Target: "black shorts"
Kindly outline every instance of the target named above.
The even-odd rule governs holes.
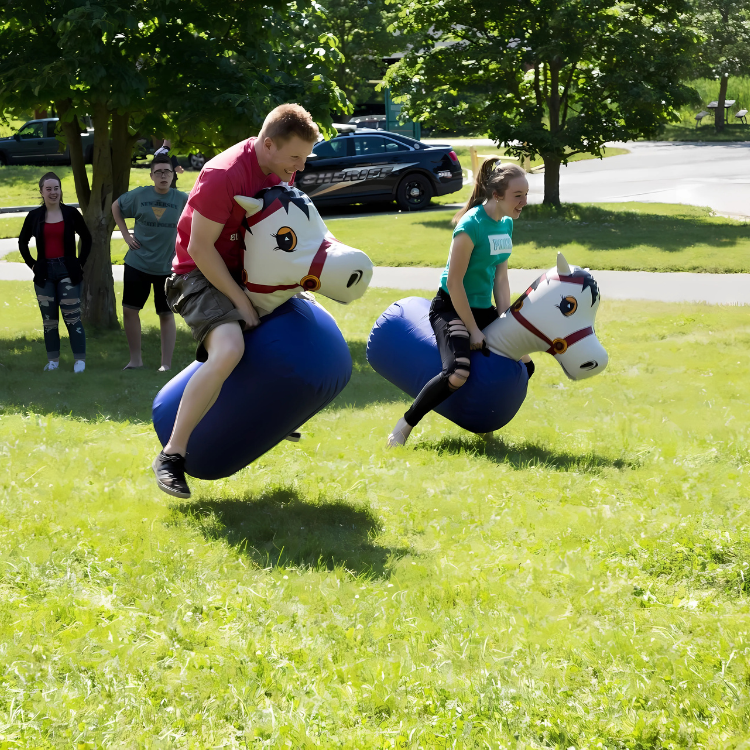
[[[460,318],[453,305],[452,299],[449,294],[440,289],[430,305],[429,319],[435,333],[438,348],[443,365],[443,371],[446,375],[455,371],[457,358],[470,358],[470,338],[466,335],[450,335],[450,322]],[[482,330],[499,317],[497,310],[493,305],[488,308],[470,308],[478,328]]]
[[[171,314],[171,310],[167,302],[165,291],[165,283],[169,275],[155,275],[146,273],[125,263],[124,270],[124,288],[122,302],[122,307],[138,310],[143,309],[150,294],[152,285],[154,292],[154,301],[156,313],[160,315]]]
[[[209,333],[217,327],[226,323],[236,322],[244,329],[244,318],[228,297],[213,286],[197,267],[186,274],[173,274],[167,278],[166,293],[171,310],[183,317],[198,345],[196,351],[196,360],[203,362],[207,361],[208,355],[203,342]],[[237,284],[241,284],[240,278],[233,275]]]

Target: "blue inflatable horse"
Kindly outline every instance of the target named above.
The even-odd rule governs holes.
[[[527,370],[519,361],[523,355],[544,351],[555,357],[569,379],[580,380],[601,373],[608,364],[608,356],[595,334],[594,324],[601,297],[595,280],[587,269],[569,266],[562,254],[558,254],[557,266],[542,274],[511,307],[483,331],[491,354],[487,358],[477,351],[472,352],[471,374],[467,382],[438,407],[436,411],[459,426],[474,433],[488,433],[505,426],[517,413],[526,397],[527,387]],[[368,340],[367,360],[377,372],[412,397],[416,397],[427,382],[440,372],[442,366],[433,331],[428,319],[430,301],[419,297],[410,297],[394,303],[378,318]]]
[[[331,235],[308,197],[297,189],[281,185],[263,190],[256,198],[234,197],[246,209],[247,225],[243,279],[246,293],[262,317],[260,326],[245,333],[244,357],[224,383],[218,399],[191,434],[187,449],[185,469],[189,475],[209,480],[229,476],[264,454],[327,405],[343,389],[351,377],[352,365],[348,347],[332,316],[310,298],[299,298],[298,293],[315,291],[344,304],[363,296],[372,277],[373,264],[363,252],[342,244]],[[157,395],[153,405],[154,426],[162,446],[169,440],[185,385],[202,363],[195,362],[172,379]]]

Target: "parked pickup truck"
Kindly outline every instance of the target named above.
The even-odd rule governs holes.
[[[54,135],[58,117],[27,121],[17,133],[9,137],[0,138],[0,165],[14,164],[71,164],[69,148],[61,149],[61,144]],[[89,130],[81,134],[84,158],[86,163],[91,163],[93,155],[93,130]]]

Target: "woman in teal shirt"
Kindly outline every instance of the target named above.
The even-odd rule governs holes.
[[[429,319],[434,331],[443,366],[442,372],[429,381],[418,395],[411,407],[398,421],[388,438],[387,447],[403,445],[418,422],[464,384],[470,375],[470,350],[482,350],[489,354],[482,330],[498,317],[498,310],[505,311],[510,305],[510,291],[508,277],[508,259],[512,251],[513,219],[517,219],[527,202],[528,184],[524,170],[513,164],[500,164],[498,159],[488,159],[477,176],[471,197],[453,219],[455,226],[448,262],[442,276],[440,288],[430,307]],[[528,357],[524,358],[530,377],[535,366]],[[493,291],[497,308],[492,306]]]

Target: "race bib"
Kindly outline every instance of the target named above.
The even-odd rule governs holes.
[[[499,234],[495,235],[489,235],[488,239],[490,246],[490,251],[491,255],[495,255],[499,254],[512,252],[512,241],[510,235],[506,234]]]

